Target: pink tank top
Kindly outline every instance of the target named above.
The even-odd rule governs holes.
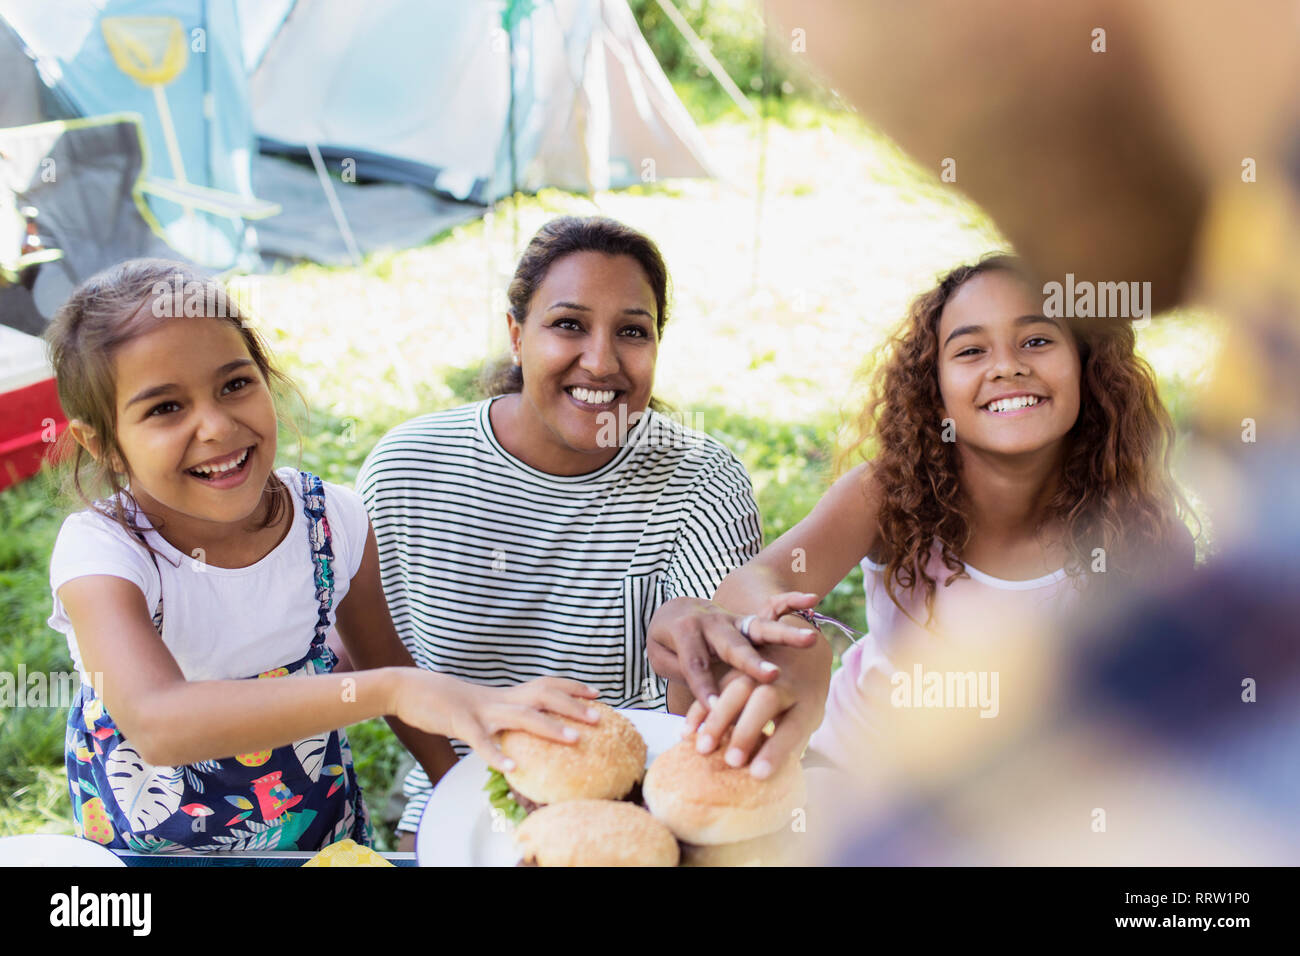
[[[891,678],[897,670],[890,655],[906,640],[913,649],[934,641],[984,642],[1001,634],[1010,619],[1022,625],[1031,620],[1059,621],[1069,614],[1080,592],[1064,569],[1036,579],[1017,581],[996,578],[967,565],[967,575],[945,587],[943,582],[953,573],[942,563],[940,546],[935,543],[926,570],[937,582],[930,630],[925,629],[926,613],[923,589],[897,591],[907,613],[894,604],[884,586],[885,566],[863,559],[868,635],[846,650],[839,670],[832,676],[823,723],[810,739],[810,749],[851,770],[854,754],[863,752],[880,731],[880,721],[871,714],[890,705]]]

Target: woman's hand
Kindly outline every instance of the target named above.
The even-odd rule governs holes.
[[[817,642],[817,631],[778,622],[780,617],[793,611],[815,607],[819,599],[815,593],[787,592],[772,596],[747,626],[748,639],[739,629],[747,615],[736,615],[711,602],[694,598],[679,598],[665,603],[655,613],[648,632],[648,654],[651,668],[661,676],[686,682],[697,702],[707,704],[719,694],[712,671],[713,660],[720,660],[758,684],[769,684],[780,678],[780,667],[759,653],[753,645],[760,644],[807,648]]]
[[[485,687],[415,668],[400,668],[392,712],[399,720],[426,732],[461,739],[471,746],[493,769],[504,771],[513,770],[513,763],[500,751],[495,735],[506,729],[519,729],[556,742],[573,743],[580,737],[576,730],[547,715],[543,711],[594,724],[600,716],[586,704],[597,696],[597,691],[576,681],[558,678],[541,678],[510,688]]]

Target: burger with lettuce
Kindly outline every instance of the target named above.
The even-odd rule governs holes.
[[[627,800],[640,803],[640,785],[645,772],[647,749],[645,742],[630,720],[605,704],[593,702],[589,705],[600,714],[596,724],[588,724],[560,715],[554,715],[556,719],[576,729],[580,735],[577,742],[570,744],[554,742],[520,730],[504,731],[499,736],[499,746],[504,755],[514,761],[514,769],[505,773],[493,770],[484,788],[493,807],[516,825],[540,807],[578,800]]]

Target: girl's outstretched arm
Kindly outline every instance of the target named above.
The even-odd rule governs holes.
[[[352,580],[348,594],[338,608],[336,626],[349,656],[358,670],[391,667],[415,668],[416,664],[396,633],[382,587],[376,538],[373,529],[368,527],[367,539],[359,570]],[[396,735],[425,770],[431,783],[435,784],[458,759],[446,736],[424,732],[390,715],[386,719]],[[563,711],[581,719],[580,710]]]
[[[788,592],[810,593],[822,598],[852,570],[875,546],[879,537],[878,519],[880,495],[867,463],[848,472],[833,484],[808,516],[767,547],[751,562],[733,572],[722,582],[713,601],[737,613],[757,613],[764,610],[771,597]],[[761,640],[765,634],[776,631],[773,624],[759,620],[749,632]]]
[[[502,770],[504,759],[491,736],[500,729],[521,728],[558,742],[571,742],[564,725],[540,712],[544,709],[586,720],[584,699],[596,693],[576,682],[548,679],[506,689],[481,687],[412,667],[389,667],[332,675],[263,680],[188,681],[153,626],[142,592],[131,581],[108,575],[88,575],[66,582],[58,592],[76,634],[85,672],[102,677],[102,700],[118,727],[145,761],[160,766],[177,766],[278,747],[374,717],[392,715],[425,733],[459,737],[475,748],[490,765]]]

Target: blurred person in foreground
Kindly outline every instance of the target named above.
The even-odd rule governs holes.
[[[957,184],[993,216],[1035,272],[1050,280],[1151,281],[1155,308],[1207,304],[1224,318],[1218,367],[1197,402],[1187,471],[1212,523],[1216,551],[1205,567],[1158,586],[1132,575],[1105,606],[1083,606],[1064,644],[1011,632],[994,656],[948,660],[947,669],[1002,669],[1000,719],[984,721],[968,710],[887,708],[895,731],[882,733],[872,787],[846,810],[866,819],[838,862],[917,863],[1293,863],[1300,859],[1300,772],[1293,757],[1300,738],[1300,659],[1294,643],[1300,611],[1300,510],[1294,477],[1300,442],[1300,9],[1280,0],[1230,7],[1207,0],[1076,5],[847,2],[771,0],[774,36],[802,29],[811,65],[925,165],[956,159]]]

